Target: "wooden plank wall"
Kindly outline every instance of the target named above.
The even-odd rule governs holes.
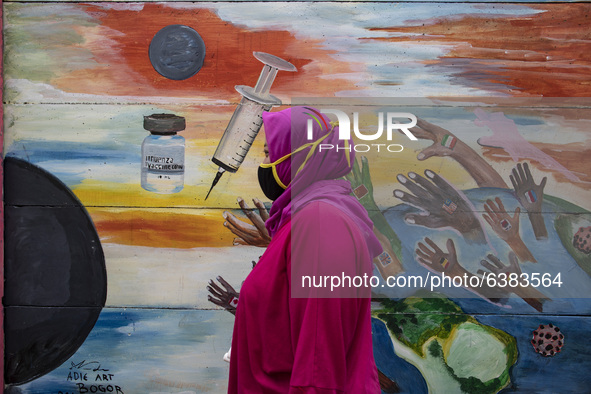
[[[0,243],[2,251],[0,255],[0,267],[1,277],[4,278],[4,221],[2,221],[2,225],[0,227]],[[3,328],[4,324],[4,310],[2,304],[1,309],[0,319],[1,325],[0,334],[1,348],[3,354],[4,352],[4,332]],[[0,114],[0,146],[3,146],[3,138],[4,134],[3,121],[3,105]],[[0,377],[4,382],[4,358],[2,358],[0,372]],[[3,166],[0,165],[0,181],[2,181],[2,192],[3,190]],[[4,295],[4,282],[2,279],[2,283],[0,286],[0,294]],[[4,203],[0,207],[2,218],[4,215]],[[3,36],[0,28],[0,42],[3,42]],[[3,60],[0,64],[0,71],[2,69]],[[3,26],[3,22],[0,18],[0,26]],[[3,72],[2,75],[0,81],[3,81]]]
[[[418,141],[395,137],[405,150],[397,154],[373,150],[365,153],[370,177],[355,177],[353,186],[366,185],[371,193],[360,199],[390,246],[405,278],[452,272],[420,259],[417,248],[431,238],[448,258],[475,274],[491,252],[507,265],[511,250],[517,253],[522,273],[547,278],[534,287],[504,293],[493,303],[463,288],[438,290],[438,295],[427,295],[414,285],[402,290],[378,288],[372,323],[374,350],[384,392],[436,393],[533,392],[587,392],[590,384],[591,350],[588,334],[591,329],[591,262],[586,238],[591,232],[591,150],[589,86],[591,63],[591,4],[584,2],[519,1],[291,2],[128,2],[24,1],[3,2],[4,157],[12,172],[6,171],[7,252],[5,390],[11,393],[81,393],[101,391],[128,393],[225,393],[229,366],[222,358],[231,345],[233,315],[207,301],[209,281],[221,276],[238,289],[264,248],[234,244],[236,238],[224,225],[224,211],[242,217],[236,198],[258,199],[270,205],[258,186],[256,170],[263,157],[264,133],[258,137],[238,173],[224,175],[208,199],[204,200],[218,168],[209,161],[240,98],[234,85],[254,86],[263,65],[253,57],[254,50],[270,53],[293,63],[298,72],[280,71],[270,91],[284,102],[277,110],[298,104],[362,111],[363,130],[373,130],[378,111],[395,107],[441,127],[417,131]],[[143,127],[144,115],[170,113],[185,117],[186,165],[183,190],[174,194],[157,194],[140,188],[141,144],[148,133]],[[202,70],[186,80],[170,80],[154,71],[147,52],[157,31],[169,25],[187,25],[199,32],[207,49]],[[453,185],[451,194],[413,198],[413,178],[434,173]],[[84,224],[87,211],[101,244],[71,240]],[[535,184],[514,189],[509,176],[527,162]],[[93,264],[98,273],[68,263],[77,249],[91,251],[82,264]],[[93,288],[92,300],[72,302],[75,292],[87,293]],[[548,329],[556,334],[538,344],[536,335]],[[497,208],[499,197],[509,215],[486,212]],[[59,222],[69,209],[79,222]],[[66,190],[70,190],[86,211],[82,212]],[[453,256],[448,240],[454,241],[458,256]],[[100,275],[103,255],[107,281]],[[36,181],[23,186],[25,174]],[[22,162],[42,168],[43,175]]]

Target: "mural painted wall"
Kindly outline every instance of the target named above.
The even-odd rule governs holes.
[[[383,393],[588,392],[591,363],[591,247],[591,104],[588,99],[591,62],[591,7],[588,3],[304,2],[98,2],[3,2],[4,65],[5,275],[5,391],[12,393],[222,393],[227,389],[228,364],[223,358],[230,347],[233,324],[232,306],[242,283],[270,240],[259,231],[270,203],[259,189],[256,172],[263,158],[264,128],[236,173],[225,173],[205,200],[219,167],[210,160],[241,98],[234,85],[255,86],[264,66],[252,52],[269,53],[291,63],[298,71],[279,70],[269,91],[283,103],[273,111],[295,104],[358,111],[360,134],[376,133],[379,115],[392,109],[417,116],[417,126],[410,129],[416,140],[395,131],[389,142],[385,131],[375,145],[356,136],[357,163],[349,177],[356,196],[369,212],[387,252],[376,263],[372,326],[375,356]],[[142,143],[151,133],[144,128],[144,116],[166,113],[186,119],[175,140],[177,156],[184,151],[182,171],[159,161],[157,153],[142,154]],[[172,24],[193,28],[169,53],[150,54],[156,33]],[[152,164],[153,183],[182,181],[182,190],[164,195],[142,188],[142,162]],[[448,287],[435,282],[446,274]],[[389,276],[397,286],[386,286]]]

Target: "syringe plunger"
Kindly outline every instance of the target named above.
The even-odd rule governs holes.
[[[254,92],[264,96],[268,95],[272,84],[273,83],[279,69],[273,67],[269,65],[265,65],[262,71],[258,81],[255,87]]]

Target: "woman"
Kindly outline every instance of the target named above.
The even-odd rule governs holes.
[[[264,254],[242,285],[233,336],[228,393],[380,393],[378,377],[373,357],[370,318],[370,287],[340,286],[335,289],[332,282],[316,288],[318,281],[306,283],[305,277],[318,278],[372,275],[372,258],[381,253],[381,246],[372,231],[373,225],[364,209],[352,195],[349,181],[338,179],[350,172],[354,157],[352,142],[338,140],[338,127],[331,126],[326,117],[318,118],[310,114],[321,115],[310,108],[297,107],[263,115],[268,154],[259,169],[259,181],[264,192],[273,202],[266,225],[272,240]],[[308,119],[318,119],[312,122],[312,135],[308,136]]]

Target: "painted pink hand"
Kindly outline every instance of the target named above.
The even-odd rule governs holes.
[[[266,247],[270,243],[271,239],[265,226],[265,222],[269,216],[267,209],[262,202],[257,199],[253,199],[253,202],[258,209],[258,213],[247,205],[240,196],[237,200],[243,212],[251,222],[252,224],[247,223],[239,219],[229,212],[225,211],[223,214],[225,221],[223,225],[238,237],[234,239],[234,245],[249,245],[261,247]]]
[[[568,179],[575,182],[581,182],[580,178],[553,158],[536,147],[526,140],[520,133],[514,121],[508,118],[501,112],[489,113],[481,109],[476,109],[474,112],[478,118],[475,122],[476,126],[487,127],[493,132],[493,136],[483,136],[478,139],[478,143],[483,146],[503,149],[510,155],[512,160],[516,162],[520,160],[527,159],[535,161],[539,163],[549,170],[559,172]]]

